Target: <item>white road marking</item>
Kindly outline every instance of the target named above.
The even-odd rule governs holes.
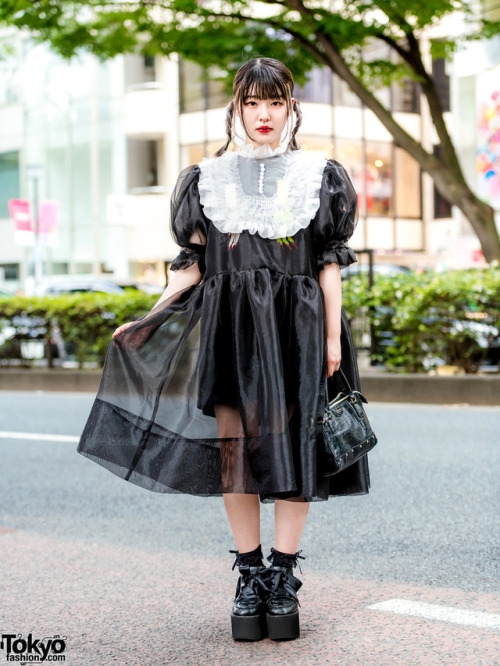
[[[4,431],[0,431],[0,439],[34,440],[39,441],[64,442],[68,442],[75,443],[80,441],[80,437],[76,436],[34,433],[28,433]]]
[[[403,615],[408,615],[447,622],[484,628],[500,630],[500,614],[496,614],[484,612],[460,609],[453,607],[401,599],[393,599],[368,606],[369,609],[387,611]]]

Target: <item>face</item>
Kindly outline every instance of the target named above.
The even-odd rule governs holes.
[[[242,108],[244,125],[247,131],[247,142],[252,144],[256,148],[268,143],[273,150],[279,146],[281,135],[287,123],[288,113],[286,102],[283,98],[269,99],[260,100],[254,97],[248,97],[243,100]]]

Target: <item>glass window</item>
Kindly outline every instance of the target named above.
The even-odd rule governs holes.
[[[376,63],[379,62],[385,63],[391,60],[391,50],[389,46],[378,41],[374,41],[362,49],[362,57],[363,61]],[[390,98],[390,86],[379,85],[379,87],[372,89],[375,96],[386,108],[390,108],[391,99]]]
[[[184,59],[180,59],[179,64],[180,88],[180,107],[181,113],[198,111],[226,106],[230,100],[230,96],[225,89],[224,84],[221,80],[216,80],[224,73],[220,69],[213,67],[206,70],[199,65]]]
[[[394,156],[394,183],[395,217],[414,218],[419,218],[421,215],[421,176],[420,165],[405,151],[396,146]]]
[[[434,185],[434,219],[450,218],[452,214],[452,209],[451,205],[440,193]],[[434,145],[433,150],[434,155],[439,158],[441,157],[441,149],[439,145]]]
[[[359,108],[361,104],[359,97],[353,92],[346,82],[336,75],[334,75],[333,83],[334,87],[334,100],[336,105]]]
[[[334,147],[333,140],[328,137],[314,137],[307,135],[300,135],[300,130],[297,138],[297,142],[300,148],[304,150],[313,151],[325,152],[327,158],[332,158],[334,155]]]
[[[180,95],[180,109],[181,113],[186,112],[191,112],[204,110],[205,106],[204,84],[202,80],[202,68],[197,64],[185,59],[179,59]]]
[[[445,62],[444,58],[434,59],[432,65],[432,72],[435,84],[437,88],[439,97],[444,111],[450,111],[450,80],[445,70]]]
[[[335,149],[334,158],[342,164],[348,173],[352,181],[358,196],[358,208],[359,214],[363,216],[366,214],[365,199],[365,185],[363,175],[363,168],[362,145],[361,140],[341,139],[335,140]]]
[[[128,163],[128,186],[129,190],[136,188],[153,187],[158,186],[158,142],[153,140],[128,139],[127,143]]]
[[[0,264],[0,280],[8,281],[12,281],[19,280],[20,274],[19,263],[6,263],[4,264]]]
[[[206,108],[209,109],[224,107],[228,104],[231,99],[231,97],[226,90],[223,81],[219,78],[224,76],[225,72],[215,67],[211,67],[208,71],[208,78],[206,86],[207,102]]]
[[[383,142],[366,142],[365,167],[366,195],[366,207],[368,216],[388,216],[392,215],[393,204],[392,201],[392,144]]]
[[[391,88],[392,96],[392,105],[393,111],[397,112],[420,113],[420,87],[417,82],[411,79],[403,79],[402,81],[393,83]]]
[[[213,142],[184,145],[181,150],[181,168],[185,168],[192,165],[197,164],[205,157],[213,156],[216,151],[225,143],[221,141],[219,142]],[[231,145],[229,149],[231,151]]]
[[[0,153],[0,218],[9,218],[8,200],[12,198],[19,198],[20,194],[19,173],[19,154],[17,150],[12,152]]]
[[[296,86],[294,90],[294,96],[301,102],[306,102],[332,104],[333,86],[333,79],[331,70],[328,68],[315,67],[308,74],[308,80],[304,86],[300,87]]]

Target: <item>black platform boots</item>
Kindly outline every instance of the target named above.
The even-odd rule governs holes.
[[[237,555],[232,568],[239,566],[240,577],[237,584],[236,593],[231,616],[231,622],[233,639],[238,640],[258,641],[267,636],[266,613],[265,603],[269,591],[264,578],[269,570],[264,566],[262,550],[260,545],[256,549],[247,553],[240,553],[236,551],[228,551]]]
[[[269,591],[266,603],[266,618],[269,638],[273,640],[281,640],[294,639],[300,637],[299,608],[297,592],[302,585],[301,581],[293,575],[292,568],[298,566],[298,558],[303,559],[299,551],[294,554],[286,554],[271,548],[271,553],[268,559],[271,563],[264,576],[264,581]]]

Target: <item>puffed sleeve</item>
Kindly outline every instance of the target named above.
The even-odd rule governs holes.
[[[170,208],[170,219],[172,236],[176,243],[182,248],[180,253],[171,264],[171,270],[180,270],[185,269],[197,262],[201,274],[205,272],[205,249],[208,230],[208,221],[202,210],[198,193],[199,167],[195,165],[184,169],[180,174],[171,197]]]
[[[351,181],[344,167],[335,160],[328,160],[324,170],[320,194],[320,205],[312,224],[313,234],[313,242],[317,268],[320,272],[326,264],[337,263],[341,268],[348,266],[357,261],[355,253],[347,244],[355,229],[357,222],[357,196]]]

